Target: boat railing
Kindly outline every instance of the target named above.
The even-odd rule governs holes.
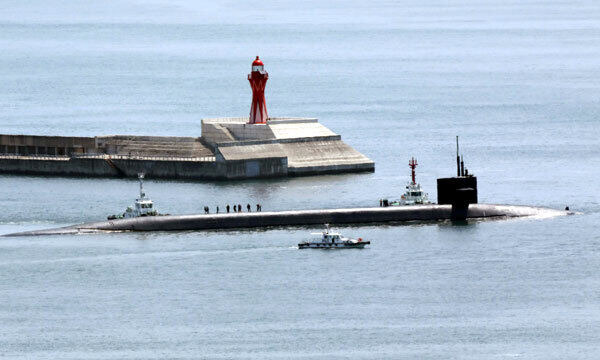
[[[72,157],[79,158],[92,158],[118,160],[142,160],[165,161],[176,161],[191,162],[189,161],[198,162],[215,162],[215,156],[193,157],[171,156],[148,156],[144,155],[124,154],[73,154]]]
[[[215,156],[193,157],[169,156],[151,156],[115,154],[96,154],[88,153],[78,154],[74,153],[69,155],[30,154],[0,154],[0,159],[31,160],[43,160],[66,161],[72,158],[85,159],[99,159],[122,160],[131,160],[168,161],[197,162],[212,162],[216,161]]]
[[[8,159],[25,160],[29,159],[42,160],[62,160],[66,161],[70,159],[70,157],[66,155],[58,155],[38,154],[0,154],[0,159]]]

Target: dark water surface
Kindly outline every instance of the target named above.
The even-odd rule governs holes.
[[[236,358],[245,359],[434,359],[533,359],[596,358],[600,347],[600,184],[600,4],[594,1],[483,1],[468,5],[458,1],[355,2],[271,1],[250,4],[118,0],[113,2],[7,1],[0,16],[0,133],[66,135],[145,134],[199,136],[201,117],[247,115],[251,93],[245,77],[255,54],[261,55],[269,72],[267,104],[271,116],[313,116],[376,162],[376,173],[366,174],[214,183],[147,180],[146,190],[163,213],[198,213],[205,206],[259,202],[268,210],[373,206],[380,197],[399,197],[409,176],[408,158],[419,158],[418,178],[435,201],[435,178],[454,173],[454,136],[460,133],[468,168],[478,176],[481,202],[575,208],[581,215],[560,218],[473,222],[465,226],[438,223],[340,228],[343,234],[372,240],[371,248],[360,251],[300,251],[293,247],[315,228],[273,229],[262,231],[195,232],[4,238],[0,242],[0,357],[62,359]],[[124,209],[137,194],[136,180],[5,176],[0,176],[0,234],[93,221]]]

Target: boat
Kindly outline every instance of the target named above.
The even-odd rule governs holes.
[[[420,184],[416,182],[415,168],[418,164],[416,159],[412,158],[409,162],[409,166],[411,169],[411,180],[406,186],[406,190],[399,201],[386,202],[390,206],[414,205],[423,204],[429,204],[428,194],[423,191]]]
[[[341,234],[332,232],[330,231],[329,224],[325,224],[326,228],[322,233],[314,233],[311,235],[321,235],[320,241],[309,241],[303,242],[298,244],[298,248],[301,249],[311,248],[328,249],[357,248],[361,249],[370,244],[370,241],[365,241],[361,239],[363,238],[354,239],[343,237]]]
[[[140,196],[135,201],[134,205],[127,207],[124,213],[115,215],[111,215],[106,218],[110,220],[126,218],[130,218],[150,216],[156,216],[161,215],[155,210],[154,205],[152,200],[147,197],[143,189],[143,180],[145,176],[143,173],[138,174],[140,192]]]

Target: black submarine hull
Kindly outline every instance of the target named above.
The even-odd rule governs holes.
[[[72,234],[103,231],[171,231],[237,229],[311,225],[336,224],[352,224],[418,221],[436,221],[454,219],[452,205],[426,204],[422,205],[379,207],[336,209],[235,213],[155,216],[121,219],[75,225],[67,227],[10,234],[3,236],[18,236]],[[512,205],[470,204],[466,210],[466,219],[473,219],[528,217],[534,216],[541,217],[550,217],[570,214],[564,211],[538,207]]]

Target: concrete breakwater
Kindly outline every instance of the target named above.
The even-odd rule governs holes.
[[[202,137],[129,136],[119,135],[88,137],[37,136],[25,135],[0,135],[0,173],[45,175],[135,177],[141,172],[152,178],[193,179],[239,179],[309,175],[335,173],[374,171],[374,162],[342,141],[340,136],[318,123],[317,119],[295,118],[270,118],[267,124],[247,124],[249,118],[202,119]]]
[[[430,204],[426,205],[362,208],[265,212],[244,213],[181,215],[158,216],[123,219],[81,224],[67,227],[10,234],[4,236],[18,236],[72,234],[101,231],[171,231],[194,230],[229,229],[258,228],[284,226],[321,225],[325,223],[338,224],[383,223],[387,222],[447,220],[451,218],[452,205],[445,205]],[[468,209],[467,218],[506,218],[531,216],[548,217],[565,215],[569,212],[537,207],[505,205],[471,204]]]
[[[134,177],[141,173],[146,173],[150,171],[155,178],[210,179],[222,177],[226,179],[226,167],[218,165],[213,157],[189,158],[169,157],[135,156],[87,154],[66,156],[58,156],[0,155],[0,172],[13,174],[38,175],[82,176],[99,177]]]

